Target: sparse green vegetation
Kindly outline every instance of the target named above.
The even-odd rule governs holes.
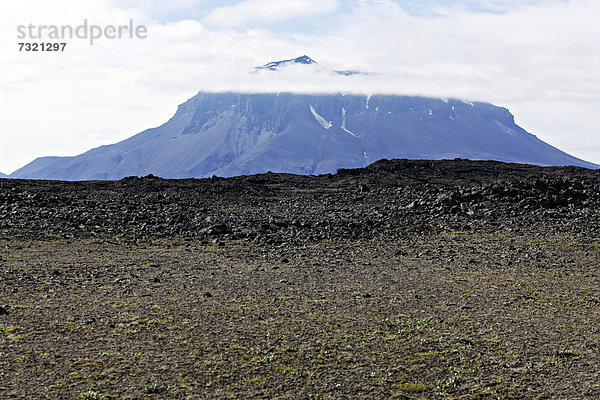
[[[167,386],[164,385],[159,383],[155,378],[152,378],[149,382],[142,384],[142,389],[144,393],[149,394],[156,394],[161,393],[167,390]]]
[[[452,162],[434,173],[436,163],[398,162],[373,170],[330,176],[299,178],[268,174],[257,185],[249,178],[196,181],[131,180],[120,182],[0,182],[0,375],[0,398],[96,399],[306,398],[421,399],[600,398],[597,370],[600,335],[598,309],[600,302],[600,176],[595,172],[557,169],[577,184],[564,184],[552,169],[535,169],[535,178],[522,171],[526,167],[484,164],[476,180],[452,170]],[[553,204],[552,194],[570,189],[564,206]],[[357,191],[358,182],[365,182],[369,191]]]
[[[272,250],[291,259],[302,253],[304,269],[271,268],[270,260],[233,264],[227,260],[259,254],[262,249],[239,245],[217,254],[197,250],[187,251],[184,245],[139,250],[102,243],[55,243],[53,251],[61,253],[63,262],[91,265],[96,275],[97,284],[81,286],[91,273],[84,273],[65,280],[53,296],[28,296],[38,288],[36,284],[2,297],[3,301],[20,305],[0,322],[0,339],[10,346],[0,349],[0,366],[17,380],[21,371],[39,364],[47,371],[37,378],[47,394],[54,397],[113,398],[135,393],[160,398],[176,398],[218,391],[229,393],[328,393],[332,396],[377,393],[377,397],[397,398],[448,397],[494,398],[520,393],[523,382],[538,382],[550,373],[574,377],[573,360],[579,365],[590,360],[586,348],[600,344],[600,333],[582,335],[577,332],[594,332],[595,326],[586,310],[595,306],[598,276],[589,276],[586,269],[571,269],[566,262],[550,269],[541,261],[547,257],[555,263],[558,238],[536,239],[537,258],[501,268],[478,261],[476,273],[471,269],[472,248],[478,246],[497,253],[511,247],[517,251],[532,251],[522,237],[470,234],[449,234],[411,244],[419,261],[397,261],[395,247],[408,248],[408,242],[389,242],[380,246],[362,242],[360,254],[351,245],[327,250],[318,245],[296,250]],[[46,246],[43,242],[19,250],[20,273],[39,275],[37,266],[52,262],[50,256],[37,250]],[[451,271],[424,255],[432,249],[451,250],[455,260]],[[169,272],[170,290],[148,278],[159,263]],[[328,263],[324,281],[332,286],[326,290],[312,276],[324,266],[311,266],[316,253],[320,263]],[[353,262],[340,269],[336,261],[346,252],[353,253]],[[585,247],[582,241],[557,257],[567,257]],[[36,348],[37,343],[57,343],[32,352],[12,350]],[[580,265],[597,262],[595,252]],[[576,339],[563,346],[564,332]],[[134,265],[131,270],[118,267],[126,262]],[[129,288],[134,286],[138,296],[130,297]],[[568,321],[559,310],[570,309]],[[87,346],[102,346],[88,354]],[[68,366],[69,373],[60,373],[62,366]]]
[[[82,393],[78,395],[77,399],[84,400],[100,400],[105,399],[105,396],[98,392],[93,390],[89,390],[87,391]]]

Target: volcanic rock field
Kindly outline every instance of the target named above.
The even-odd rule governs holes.
[[[110,181],[61,182],[0,179],[0,399],[385,399],[600,399],[600,171],[571,167],[543,167],[457,159],[445,161],[381,160],[365,168],[340,170],[334,175],[304,176],[271,173],[231,178],[167,180],[151,176]]]

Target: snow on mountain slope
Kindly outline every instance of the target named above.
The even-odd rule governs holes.
[[[309,105],[311,112],[317,121],[322,126],[326,129],[330,129],[332,125],[333,124],[329,121],[328,121],[316,112],[313,106],[311,105]]]
[[[362,167],[382,158],[437,159],[455,158],[486,159],[542,165],[572,165],[594,168],[599,166],[571,156],[545,143],[516,125],[508,110],[485,103],[468,103],[451,99],[446,100],[418,97],[382,95],[363,96],[334,94],[320,95],[281,93],[264,94],[200,93],[178,107],[175,115],[162,126],[147,130],[121,142],[97,148],[75,157],[42,157],[14,172],[11,177],[66,180],[119,179],[127,176],[152,174],[167,178],[205,177],[214,175],[225,176],[260,173],[269,171],[308,174],[334,173],[338,168]]]

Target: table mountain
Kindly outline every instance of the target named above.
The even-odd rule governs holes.
[[[515,124],[514,117],[507,109],[482,102],[473,103],[457,100],[395,95],[298,94],[292,93],[199,93],[179,106],[174,116],[166,123],[156,128],[149,129],[118,143],[99,147],[74,157],[41,157],[14,172],[11,177],[38,179],[79,180],[112,180],[134,175],[141,176],[151,174],[166,178],[248,175],[270,171],[303,174],[333,173],[339,168],[363,167],[381,158],[434,159],[470,158],[542,165],[571,165],[594,168],[599,166],[576,158],[544,142]]]

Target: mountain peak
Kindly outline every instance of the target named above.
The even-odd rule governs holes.
[[[303,56],[297,58],[292,61],[296,63],[307,64],[313,64],[317,62],[315,61],[308,56],[307,55],[303,55]]]
[[[306,55],[304,55],[296,58],[278,61],[270,62],[264,65],[255,67],[255,70],[261,70],[278,71],[282,68],[291,65],[314,65],[319,66],[321,70],[323,70],[340,75],[348,76],[353,75],[368,75],[368,73],[356,70],[333,70],[322,66],[310,57]]]
[[[317,62],[308,56],[307,55],[303,55],[303,56],[295,58],[292,60],[288,60],[298,64],[318,64]]]
[[[296,58],[278,61],[270,62],[262,66],[254,67],[258,70],[262,69],[266,69],[274,71],[281,67],[293,64],[302,64],[306,65],[315,64],[319,64],[307,55],[304,55]]]

